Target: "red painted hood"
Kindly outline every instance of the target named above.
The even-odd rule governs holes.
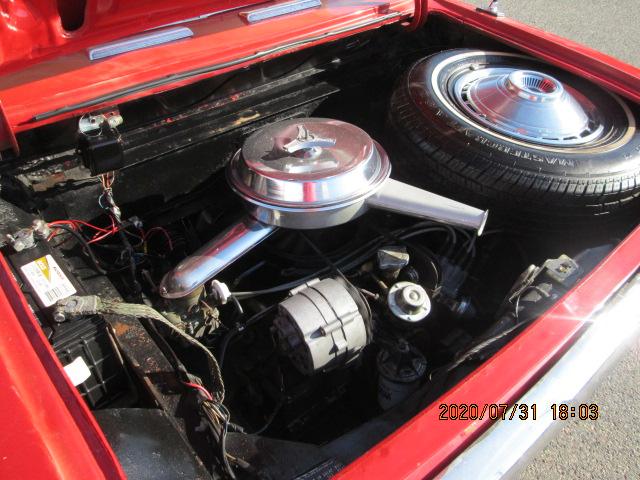
[[[414,16],[414,0],[371,1],[349,0],[323,0],[323,8],[249,26],[241,21],[236,10],[222,11],[235,5],[232,0],[87,0],[82,25],[74,32],[64,31],[58,4],[78,5],[81,0],[0,0],[0,150],[10,145],[15,135],[39,125],[170,88],[306,46]],[[4,421],[5,434],[0,440],[3,460],[0,464],[7,478],[123,478],[122,473],[94,419],[68,379],[38,326],[4,260],[0,257],[0,320],[3,326],[0,348],[4,353],[0,376],[0,387],[8,394],[0,407],[11,419]],[[640,230],[636,230],[577,288],[460,385],[439,400],[444,403],[508,403],[517,398],[573,339],[588,314],[603,304],[609,294],[637,270],[640,259]],[[435,473],[489,426],[489,421],[439,421],[437,403],[433,405],[341,473],[340,478],[422,478]],[[584,76],[636,101],[640,100],[640,70],[566,40],[520,24],[509,19],[493,19],[456,0],[429,0],[429,14],[443,15],[466,24],[515,47]],[[191,23],[195,35],[193,39],[94,62],[87,60],[86,47],[125,37],[153,27],[214,12],[222,12]],[[194,72],[186,77],[170,77],[185,72]]]
[[[414,14],[414,0],[323,0],[320,7],[251,24],[241,14],[261,2],[255,0],[13,0],[0,4],[0,151],[10,147],[18,152],[17,134],[38,126],[176,87],[289,52],[409,18]],[[192,37],[99,60],[90,60],[86,49],[177,22],[192,30]],[[263,5],[281,3],[286,0],[273,0]]]
[[[397,22],[416,28],[428,15],[444,15],[478,29],[505,42],[602,85],[635,101],[640,101],[637,85],[640,80],[640,70],[595,51],[558,37],[522,25],[508,18],[496,18],[477,12],[474,7],[458,0],[325,0],[320,7],[251,24],[247,23],[241,14],[260,5],[268,6],[289,0],[179,0],[11,0],[0,3],[0,151],[10,148],[19,153],[19,133],[50,123],[174,88],[287,53]],[[99,60],[90,61],[87,49],[175,23],[191,28],[192,37]],[[531,42],[531,32],[540,42]]]
[[[226,10],[263,2],[264,0],[57,0],[13,0],[0,2],[0,33],[2,40],[0,47],[0,64],[3,72],[24,68],[45,59],[72,53],[100,43],[111,41],[170,23],[218,13]]]

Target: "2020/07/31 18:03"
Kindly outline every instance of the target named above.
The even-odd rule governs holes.
[[[491,420],[537,420],[537,404],[522,404],[516,403],[512,405],[506,404],[486,404],[482,405],[474,404],[439,404],[439,420],[481,420],[487,417]],[[577,406],[573,406],[562,403],[554,403],[551,406],[553,420],[566,420],[572,418],[577,418],[583,420],[596,420],[599,415],[598,405],[594,404],[581,404]]]

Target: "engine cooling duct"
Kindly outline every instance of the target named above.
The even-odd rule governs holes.
[[[487,219],[487,212],[430,192],[390,179],[391,165],[386,152],[369,135],[356,126],[336,120],[316,118],[286,120],[270,124],[250,135],[228,165],[226,172],[229,185],[244,201],[248,214],[181,262],[163,278],[158,292],[165,298],[172,299],[184,297],[192,293],[230,264],[272,234],[277,228],[302,229],[318,229],[343,224],[360,216],[371,207],[475,230],[481,234]]]

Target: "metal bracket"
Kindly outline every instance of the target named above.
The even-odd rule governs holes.
[[[120,114],[118,107],[112,107],[110,108],[82,115],[78,123],[78,129],[80,133],[85,134],[100,130],[104,122],[107,122],[108,126],[113,129],[123,124],[123,118]]]
[[[96,175],[122,168],[124,164],[124,149],[122,139],[117,127],[123,123],[123,118],[116,107],[86,114],[80,118],[78,126],[79,131],[78,146],[85,166],[90,169],[91,175]]]
[[[489,4],[486,8],[478,7],[477,6],[476,10],[489,15],[496,17],[505,17],[505,14],[500,8],[498,0],[491,0]]]

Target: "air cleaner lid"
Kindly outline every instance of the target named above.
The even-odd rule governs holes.
[[[233,158],[227,171],[230,185],[248,201],[283,207],[302,208],[320,208],[342,203],[347,204],[361,200],[376,192],[390,174],[390,164],[384,151],[367,133],[355,126],[341,121],[321,118],[304,118],[286,120],[268,125],[250,135],[239,152]]]

